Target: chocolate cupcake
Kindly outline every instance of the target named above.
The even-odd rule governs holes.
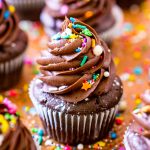
[[[150,101],[149,104],[142,107],[143,108],[137,109],[133,112],[133,116],[135,120],[134,122],[130,124],[130,125],[125,133],[124,138],[124,144],[126,149],[129,150],[149,150],[150,148]],[[147,94],[148,93],[144,93],[146,94],[143,98],[144,103],[146,98],[146,102],[147,100],[148,96]],[[150,98],[150,91],[149,93],[149,100]]]
[[[39,20],[40,17],[39,17],[42,10],[44,6],[44,0],[5,0],[9,3],[13,5],[14,5],[21,20],[28,20],[35,21]]]
[[[135,5],[139,5],[146,0],[117,0],[117,4],[122,8],[124,9],[128,9],[132,6]]]
[[[16,110],[17,110],[16,105],[11,102],[6,98],[3,102],[0,102],[0,150],[36,150],[36,147],[33,140],[31,135],[27,128],[24,125],[20,119],[21,118],[17,115]]]
[[[65,16],[78,18],[80,20],[88,24],[94,28],[97,32],[99,34],[100,34],[103,39],[109,42],[110,41],[116,36],[117,36],[118,30],[121,26],[123,21],[123,16],[121,11],[118,7],[114,5],[114,0],[79,0],[63,0],[59,1],[51,0],[45,0],[46,4],[46,5],[41,15],[41,21],[43,24],[45,28],[45,30],[48,35],[52,35],[60,31],[61,30],[61,26]]]
[[[74,145],[78,143],[85,143],[83,144],[91,143],[106,136],[113,124],[116,113],[118,109],[118,103],[122,95],[122,84],[119,77],[116,76],[114,63],[112,59],[111,52],[103,41],[98,36],[94,29],[82,22],[74,18],[66,18],[62,26],[62,31],[54,36],[48,44],[48,50],[43,52],[41,57],[37,61],[40,66],[41,74],[31,82],[29,92],[30,97],[37,110],[41,118],[45,128],[45,130],[49,136],[59,142]]]
[[[8,6],[5,1],[6,0],[1,0],[0,3],[0,91],[3,90],[7,89],[11,87],[17,83],[20,77],[21,72],[23,64],[24,53],[27,46],[27,36],[18,26],[18,18],[15,12],[14,13],[15,9],[13,6]]]

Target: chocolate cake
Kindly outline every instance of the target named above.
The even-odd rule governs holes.
[[[42,56],[36,60],[40,66],[41,74],[32,81],[29,90],[30,97],[37,110],[41,118],[45,128],[45,130],[50,137],[60,142],[74,145],[78,143],[85,143],[83,144],[91,143],[106,136],[113,124],[114,118],[118,108],[118,102],[119,102],[123,92],[122,85],[120,78],[116,75],[114,63],[111,55],[111,51],[101,39],[100,39],[95,30],[88,25],[72,17],[70,19],[66,18],[62,26],[62,31],[59,33],[53,36],[48,44],[48,50],[42,52]]]
[[[15,8],[11,5],[6,5],[8,4],[4,1],[6,0],[1,0],[0,3],[0,90],[8,89],[9,88],[18,82],[21,72],[23,64],[24,53],[27,46],[27,36],[18,26],[18,18],[15,12]]]

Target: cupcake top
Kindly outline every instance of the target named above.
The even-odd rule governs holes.
[[[36,150],[36,148],[34,144],[34,142],[30,133],[26,127],[25,127],[21,121],[19,116],[17,114],[17,108],[15,104],[14,104],[6,98],[1,102],[0,103],[0,149],[3,150],[10,150],[8,149],[15,150],[32,150]]]
[[[40,64],[40,68],[42,75],[38,78],[44,82],[43,91],[45,92],[54,94],[64,101],[72,103],[76,103],[84,100],[89,97],[94,96],[99,96],[104,94],[108,92],[112,86],[113,83],[116,76],[114,63],[112,59],[111,52],[104,42],[100,39],[94,29],[82,22],[77,19],[71,17],[70,19],[66,18],[62,26],[62,32],[58,33],[59,34],[54,35],[48,44],[48,50],[43,52],[41,57],[36,61]]]
[[[113,22],[114,24],[114,20],[112,21],[113,16],[112,18],[110,18],[111,12],[112,7],[114,3],[114,0],[56,0],[58,1],[54,0],[50,1],[51,0],[46,0],[46,9],[52,18],[54,18],[57,20],[63,20],[65,15],[70,16],[68,17],[73,17],[77,18],[82,21],[85,22],[95,28],[99,32],[103,32],[101,31],[105,30],[111,26],[110,24]],[[103,26],[100,23],[105,20],[106,21],[102,23],[104,24],[106,22],[108,23]],[[59,28],[60,26],[61,25],[56,25],[56,28]],[[60,24],[59,21],[55,24]],[[109,21],[105,18],[107,16],[107,19],[109,18]]]
[[[26,34],[22,33],[23,31],[20,30],[18,26],[18,20],[19,22],[17,15],[16,15],[14,6],[10,5],[7,4],[5,0],[0,0],[0,62],[5,60],[9,58],[7,57],[13,57],[15,56],[26,48],[27,40]],[[18,42],[18,40],[22,40],[22,42]]]
[[[150,101],[148,102],[147,100],[150,99],[150,90],[148,90],[141,96],[144,103],[146,101],[147,105],[146,105],[141,108],[134,110],[133,113],[132,112],[135,122],[131,124],[126,132],[125,137],[126,141],[125,139],[124,141],[126,148],[128,148],[132,150],[148,150],[150,146]]]

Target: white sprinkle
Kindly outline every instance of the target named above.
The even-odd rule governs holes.
[[[105,77],[109,77],[109,75],[110,75],[108,71],[105,71],[104,74]]]
[[[82,150],[84,147],[84,145],[82,144],[78,144],[77,147],[77,149]]]
[[[62,86],[58,88],[60,89],[58,90],[62,90],[68,87],[66,86]]]
[[[119,111],[124,112],[127,108],[127,102],[125,100],[121,100],[119,104]]]
[[[98,45],[94,47],[93,52],[95,56],[100,56],[103,52],[103,47],[99,45]]]
[[[51,140],[46,140],[45,144],[46,146],[50,146],[53,145],[53,141]]]

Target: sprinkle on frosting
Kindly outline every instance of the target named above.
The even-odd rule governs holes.
[[[58,33],[52,37],[51,41],[48,44],[48,52],[44,53],[47,55],[43,55],[36,61],[41,65],[40,69],[43,75],[38,78],[43,81],[43,82],[47,88],[43,88],[43,91],[55,94],[64,100],[68,102],[77,102],[81,101],[85,99],[93,94],[98,95],[108,92],[111,87],[113,81],[115,76],[115,71],[114,64],[112,60],[111,54],[108,50],[108,48],[104,42],[100,39],[95,30],[86,24],[70,16],[70,19],[66,18],[62,26],[62,32]],[[65,88],[61,88],[63,85]],[[56,90],[50,90],[54,88]]]

